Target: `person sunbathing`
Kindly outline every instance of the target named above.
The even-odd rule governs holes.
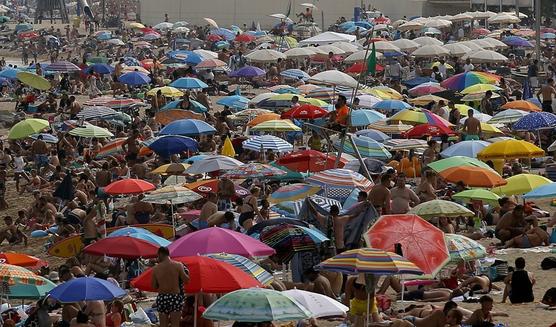
[[[493,289],[498,290],[502,290],[491,282],[488,276],[484,275],[480,275],[478,276],[473,276],[468,278],[459,285],[457,289],[461,290],[463,294],[469,291],[473,291],[474,293],[485,294],[489,293]]]
[[[543,229],[534,225],[530,219],[526,219],[526,226],[523,234],[514,237],[509,240],[505,243],[504,248],[528,248],[546,245],[550,245],[550,240],[549,242],[550,235]]]

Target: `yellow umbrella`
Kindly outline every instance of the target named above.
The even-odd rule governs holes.
[[[169,163],[171,164],[167,164],[160,166],[152,171],[152,173],[158,174],[171,175],[179,175],[183,173],[186,169],[190,167],[190,165],[189,164],[181,163]]]
[[[552,181],[542,176],[534,174],[520,174],[513,176],[506,179],[507,184],[502,186],[493,188],[492,191],[497,194],[510,196],[511,195],[519,195],[524,194],[533,190],[543,185],[551,183]]]
[[[468,112],[469,110],[473,110],[474,108],[468,105],[462,104],[455,104],[454,107],[459,111],[461,115],[466,117],[468,116]],[[444,109],[448,110],[450,109],[446,106],[445,105]]]
[[[385,86],[378,86],[368,89],[364,89],[360,92],[367,94],[373,95],[380,98],[384,100],[403,100],[403,96],[400,93],[393,89],[389,87]]]
[[[278,120],[280,119],[280,115],[275,113],[264,113],[266,114],[261,114],[256,116],[254,119],[250,120],[247,124],[247,126],[252,127],[257,125],[266,121],[273,120]]]
[[[43,77],[33,73],[23,71],[17,73],[17,79],[23,83],[33,88],[40,90],[47,90],[51,88],[51,86],[50,82]]]
[[[301,128],[295,125],[291,120],[286,119],[284,120],[272,120],[266,121],[255,126],[250,130],[257,131],[271,131],[278,132],[297,131],[301,131]]]
[[[490,134],[503,134],[503,132],[499,129],[496,127],[492,125],[487,123],[481,122],[481,129],[483,133]]]
[[[142,24],[137,22],[133,22],[129,24],[129,27],[135,29],[141,29],[146,27]]]
[[[300,102],[303,100],[304,101],[308,100],[304,97],[300,95],[291,93],[285,93],[283,94],[279,94],[269,97],[268,100],[275,101],[289,101],[295,96],[297,96]]]
[[[154,88],[148,91],[147,94],[149,96],[154,96],[160,90],[164,96],[169,97],[178,97],[183,96],[183,92],[173,87],[167,86],[163,86],[165,87],[160,87]]]
[[[484,148],[478,153],[477,157],[482,160],[497,159],[505,159],[528,158],[541,157],[545,155],[545,152],[540,148],[531,143],[520,140],[510,139],[496,142]]]
[[[236,154],[232,143],[230,137],[226,137],[221,152],[222,155],[234,158]]]
[[[411,99],[410,98],[408,102],[411,104],[418,105],[427,105],[431,102],[433,102],[437,103],[442,100],[446,103],[450,101],[446,99],[441,97],[430,94],[429,95],[425,95],[415,98]]]
[[[392,116],[386,121],[389,123],[401,123],[414,125],[419,124],[427,123],[427,120],[423,112],[418,109],[405,109],[398,112]]]
[[[464,94],[471,94],[485,92],[490,90],[491,91],[496,91],[501,90],[501,88],[495,85],[489,84],[483,84],[479,83],[468,87],[462,90],[461,93]]]
[[[329,105],[328,103],[322,100],[315,98],[306,98],[302,101],[299,102],[304,102],[309,104],[321,107],[324,107]]]

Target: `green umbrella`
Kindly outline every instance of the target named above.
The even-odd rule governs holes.
[[[271,162],[270,165],[276,168],[278,168],[286,172],[286,174],[285,175],[281,175],[273,176],[269,178],[270,180],[283,181],[304,180],[304,178],[308,175],[306,174],[297,172],[289,169],[283,166],[279,165],[274,162]]]
[[[104,57],[91,57],[87,59],[87,63],[93,63],[91,64],[102,63],[106,63],[110,60],[108,58]]]
[[[91,124],[87,124],[86,126],[80,127],[75,128],[70,131],[69,134],[75,136],[87,138],[102,138],[113,137],[114,135],[106,129]]]
[[[0,24],[6,23],[6,22],[10,21],[10,18],[6,16],[0,16]]]
[[[493,169],[485,163],[477,159],[468,157],[459,156],[452,157],[436,161],[427,165],[438,173],[446,169],[459,166],[475,166],[484,168],[489,169]]]
[[[34,134],[39,133],[48,127],[49,127],[49,121],[42,119],[30,118],[19,122],[12,127],[9,132],[8,137],[10,139],[20,139],[28,137]]]
[[[466,190],[452,195],[453,199],[469,201],[470,200],[480,200],[492,203],[496,203],[500,197],[496,194],[488,190],[484,189],[472,189]]]
[[[56,284],[45,278],[41,277],[39,278],[43,281],[43,285],[29,284],[22,284],[18,283],[15,285],[9,286],[9,290],[6,296],[12,299],[37,299],[42,297],[54,288],[56,287]]]
[[[443,200],[432,200],[420,204],[411,209],[409,213],[417,215],[425,219],[425,220],[436,217],[467,217],[474,216],[474,213],[470,210],[466,208],[461,205],[454,202]]]
[[[238,290],[224,295],[207,308],[203,315],[204,318],[211,320],[223,320],[243,322],[287,321],[307,319],[313,315],[308,310],[290,296],[275,290],[259,288],[251,288]]]

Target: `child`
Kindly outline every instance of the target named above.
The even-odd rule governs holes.
[[[19,230],[19,226],[13,223],[13,220],[11,216],[5,216],[4,218],[5,226],[7,226],[0,231],[0,245],[5,239],[11,244],[15,244],[19,243],[24,242],[25,246],[27,246],[28,240],[27,236]]]

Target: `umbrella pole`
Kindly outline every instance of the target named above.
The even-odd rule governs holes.
[[[197,312],[198,308],[197,310],[198,304],[198,293],[195,294],[194,309],[194,327],[197,327]]]
[[[349,139],[352,146],[356,155],[356,156],[360,163],[361,167],[362,167],[366,177],[370,180],[372,181],[372,179],[367,167],[364,162],[364,161],[361,156],[359,150],[356,145],[353,139],[353,135],[351,134],[349,134]]]
[[[175,231],[176,226],[175,221],[173,206],[172,200],[170,200],[171,210],[171,216],[172,226],[173,238],[175,239],[176,234]]]
[[[401,302],[402,310],[406,308],[403,307],[405,307],[404,302],[404,290],[405,292],[404,278],[402,274],[401,281],[401,300],[400,300]]]
[[[371,293],[367,292],[367,296],[366,311],[366,317],[365,326],[368,326],[370,322],[370,294]]]

